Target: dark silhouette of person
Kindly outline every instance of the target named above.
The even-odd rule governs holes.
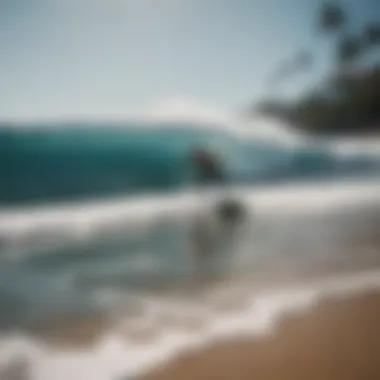
[[[190,152],[191,159],[195,167],[195,183],[199,186],[222,185],[227,188],[228,186],[228,181],[227,176],[222,164],[216,155],[205,149],[197,148]],[[229,222],[236,222],[242,219],[245,213],[243,205],[238,201],[228,196],[216,206],[215,211],[220,221]]]
[[[193,149],[190,153],[191,160],[195,166],[195,181],[197,185],[213,185],[220,184],[226,181],[226,177],[223,171],[221,163],[216,156],[210,152],[206,150],[201,148],[196,148],[198,149]]]
[[[213,205],[211,213],[216,217],[219,232],[216,234],[210,230],[210,220],[202,213],[194,216],[190,237],[190,243],[192,247],[192,253],[200,275],[213,276],[221,274],[218,262],[225,259],[218,243],[222,236],[226,237],[231,236],[232,240],[234,232],[239,225],[244,213],[243,207],[239,201],[227,194],[224,198]],[[196,148],[190,152],[191,161],[194,166],[195,172],[195,184],[200,187],[207,186],[215,186],[222,185],[228,189],[228,182],[225,168],[217,156],[206,149]],[[228,265],[224,270],[228,270]]]

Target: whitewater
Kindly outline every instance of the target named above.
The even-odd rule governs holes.
[[[109,128],[99,124],[94,128],[66,125],[53,129],[34,125],[27,128],[5,128],[0,134],[2,161],[0,171],[5,184],[0,193],[0,308],[1,312],[0,367],[16,358],[28,361],[30,379],[38,380],[90,378],[96,380],[131,378],[187,350],[196,349],[239,333],[268,334],[284,313],[307,310],[324,296],[337,296],[380,286],[380,272],[376,270],[377,250],[375,239],[378,233],[380,146],[375,142],[309,140],[273,123],[256,121],[253,126],[220,130],[213,125],[165,124],[161,120],[159,128],[148,123],[142,132],[140,124]],[[192,282],[195,274],[188,252],[188,238],[193,218],[201,213],[212,227],[215,223],[210,212],[216,203],[228,195],[243,201],[248,211],[248,219],[237,240],[231,247],[221,238],[216,242],[226,255],[232,255],[228,276],[221,281],[207,283],[197,292],[188,291],[187,284]],[[54,347],[27,332],[29,325],[61,316],[84,315],[90,319],[96,313],[105,314],[110,324],[96,344],[88,349]],[[191,174],[186,165],[186,150],[200,143],[221,154],[226,161],[232,184],[229,188],[191,189]],[[364,267],[354,273],[339,272],[357,261]],[[132,339],[135,331],[152,332],[146,340]],[[319,274],[316,279],[300,280],[310,269]],[[13,177],[4,163],[12,162],[18,170]],[[202,322],[188,331],[189,318]],[[129,313],[137,305],[143,311],[136,317]],[[232,299],[240,302],[231,310],[225,307]],[[162,326],[162,318],[172,321]]]

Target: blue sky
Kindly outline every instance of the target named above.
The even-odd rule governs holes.
[[[0,42],[1,46],[0,75],[1,91],[0,118],[85,116],[108,115],[127,115],[135,110],[148,109],[151,104],[160,104],[167,99],[181,99],[182,103],[188,100],[222,109],[239,110],[266,92],[263,79],[272,73],[278,64],[289,59],[300,47],[313,48],[319,57],[313,69],[290,82],[283,90],[284,94],[295,95],[326,69],[328,62],[329,43],[316,37],[312,25],[317,0],[0,0]]]

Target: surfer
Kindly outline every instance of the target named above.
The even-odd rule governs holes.
[[[227,196],[227,198],[218,202],[211,212],[200,213],[195,216],[191,236],[191,243],[193,247],[193,255],[201,270],[208,268],[207,262],[213,255],[217,246],[217,241],[221,239],[221,231],[222,235],[229,234],[237,225],[239,220],[243,215],[243,210],[240,202]],[[218,157],[214,154],[205,149],[197,148],[190,151],[190,158],[195,170],[195,177],[194,182],[199,187],[217,185],[226,187],[228,183],[227,173]],[[227,228],[220,231],[215,235],[213,228],[216,226]],[[216,221],[216,225],[212,221]]]
[[[192,256],[195,261],[198,274],[208,274],[209,267],[209,263],[215,244],[215,239],[213,239],[212,228],[210,216],[212,217],[212,212],[205,212],[201,211],[197,212],[192,220],[192,225],[190,231],[190,241]],[[194,174],[193,181],[197,188],[201,188],[223,182],[224,176],[219,159],[212,153],[205,149],[199,148],[194,148],[189,153],[189,158]]]
[[[227,187],[229,183],[225,170],[223,170],[222,165],[217,156],[204,149],[193,149],[190,154],[192,161],[194,164],[196,173],[195,178],[195,183],[199,186],[217,185]],[[224,200],[217,207],[216,211],[218,219],[225,222],[236,222],[243,214],[242,206],[240,202],[231,199],[228,197]]]
[[[221,163],[215,155],[204,149],[199,148],[193,149],[190,153],[191,160],[194,163],[196,174],[195,182],[200,186],[207,185],[218,184],[225,182],[226,178],[223,172]]]

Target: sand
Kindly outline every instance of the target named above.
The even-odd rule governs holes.
[[[290,315],[284,318],[272,335],[264,339],[241,337],[229,342],[216,344],[200,352],[184,354],[176,360],[139,379],[141,380],[254,380],[380,380],[380,292],[372,292],[364,295],[359,295],[337,299],[328,299],[321,301],[317,307],[306,314],[300,315]]]
[[[95,316],[75,317],[63,316],[34,326],[30,326],[26,331],[29,336],[37,338],[53,346],[75,348],[90,348],[97,344],[106,332],[109,325],[108,319],[102,315],[93,315]]]

